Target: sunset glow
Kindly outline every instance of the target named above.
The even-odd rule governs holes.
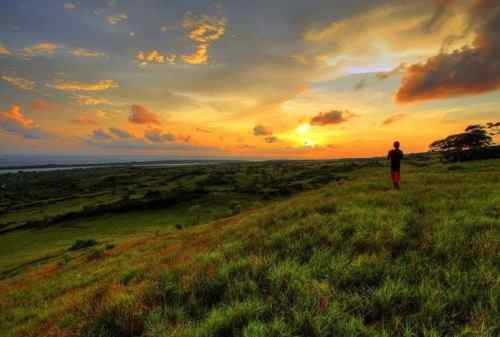
[[[155,0],[140,2],[127,0],[105,1],[5,0],[0,6],[0,153],[118,155],[141,155],[237,158],[334,158],[384,155],[394,139],[399,139],[407,152],[426,151],[431,141],[462,130],[468,125],[500,120],[500,76],[498,32],[499,6],[496,1],[379,1],[375,2],[278,0],[267,2],[193,0],[177,2]]]
[[[310,129],[310,125],[306,123],[307,124],[304,124],[300,125],[297,129],[297,133],[300,135],[304,135],[308,133]]]

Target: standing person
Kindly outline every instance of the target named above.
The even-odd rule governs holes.
[[[398,189],[399,191],[400,185],[400,166],[401,160],[404,156],[402,151],[400,149],[400,145],[399,141],[395,141],[393,145],[394,149],[390,150],[388,154],[388,160],[390,160],[391,168],[391,177],[393,184],[394,189]]]

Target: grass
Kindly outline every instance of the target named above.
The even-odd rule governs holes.
[[[386,336],[498,336],[500,311],[500,160],[460,164],[458,169],[440,163],[425,167],[404,166],[402,191],[391,191],[385,168],[361,168],[350,173],[350,180],[328,184],[324,187],[230,217],[199,225],[134,239],[118,240],[113,248],[107,250],[101,245],[77,251],[38,266],[27,267],[19,274],[0,281],[0,336],[80,336],[93,337],[116,336]]]
[[[39,229],[14,231],[0,236],[0,272],[5,271],[30,262],[39,258],[49,256],[59,256],[78,239],[85,240],[97,240],[101,242],[112,242],[126,239],[149,236],[159,233],[191,226],[199,223],[208,222],[231,214],[230,201],[226,199],[212,197],[196,201],[196,208],[190,203],[184,203],[177,206],[173,209],[144,210],[115,214],[110,213],[100,216],[64,222],[55,226]],[[246,208],[256,207],[260,201],[248,198],[240,202]]]

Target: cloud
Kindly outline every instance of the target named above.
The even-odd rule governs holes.
[[[423,63],[414,64],[408,67],[402,81],[396,96],[397,103],[408,103],[412,102],[480,94],[500,89],[500,41],[498,37],[500,30],[500,2],[488,0],[476,0],[470,11],[470,25],[475,29],[475,38],[471,46],[465,46],[450,53],[442,53],[429,59]]]
[[[190,143],[192,140],[192,136],[190,135],[179,135],[176,137],[175,138],[185,143]]]
[[[196,128],[197,133],[198,132],[211,134],[212,132],[212,131],[202,128]]]
[[[2,44],[0,42],[0,55],[12,55],[12,52],[8,49]]]
[[[42,112],[43,111],[51,112],[56,110],[60,108],[60,106],[57,102],[51,101],[45,99],[39,98],[31,102],[28,109],[30,111]]]
[[[367,80],[363,78],[363,79],[360,80],[354,84],[353,88],[355,91],[359,91],[364,89],[366,85]]]
[[[1,79],[2,79],[12,85],[22,90],[33,90],[35,87],[35,82],[33,81],[17,77],[2,76]]]
[[[84,126],[93,126],[98,125],[98,123],[92,119],[89,118],[84,116],[82,116],[72,120],[72,123]]]
[[[184,17],[182,24],[183,28],[190,30],[189,37],[192,41],[200,43],[210,43],[219,39],[224,35],[226,27],[227,20],[223,17],[215,16],[217,17],[211,17],[207,15],[204,15],[198,18],[194,17],[189,13]]]
[[[263,140],[267,143],[270,144],[279,142],[279,139],[278,138],[274,136],[269,136],[271,137],[267,137]]]
[[[221,16],[216,16],[212,17],[205,15],[199,17],[195,17],[189,13],[184,18],[182,24],[183,28],[189,31],[188,37],[197,44],[196,50],[192,54],[182,55],[182,58],[185,63],[195,65],[208,63],[208,49],[212,43],[218,40],[224,36],[226,29],[227,19]]]
[[[427,21],[423,27],[425,32],[432,32],[435,28],[443,23],[444,19],[449,12],[453,5],[455,4],[456,0],[433,0],[435,5],[435,11],[434,13],[428,22]]]
[[[101,129],[97,129],[93,131],[92,138],[97,141],[101,141],[110,140],[112,139],[111,135],[105,131]]]
[[[400,114],[395,114],[390,116],[383,121],[381,125],[386,126],[397,122],[407,117],[407,115],[402,113],[398,113]]]
[[[9,111],[5,112],[0,112],[0,129],[1,129],[9,133],[18,135],[26,139],[45,139],[50,137],[50,135],[42,130],[35,124],[33,120],[28,118],[22,114],[20,106],[16,105],[12,105]]]
[[[121,14],[111,15],[106,17],[106,20],[109,24],[114,25],[127,20],[128,18],[127,14],[123,13],[119,13]]]
[[[104,98],[93,97],[89,96],[82,95],[78,95],[73,97],[73,98],[78,104],[83,105],[88,105],[86,106],[93,105],[99,105],[110,104],[110,101]]]
[[[327,61],[336,69],[332,77],[350,73],[353,66],[376,67],[387,67],[388,63],[407,61],[414,62],[433,53],[441,48],[444,40],[450,36],[450,32],[462,32],[467,24],[466,11],[461,4],[449,14],[445,14],[430,34],[421,29],[427,24],[435,12],[435,7],[429,5],[432,0],[416,1],[396,1],[379,1],[380,5],[370,5],[358,14],[341,17],[325,25],[317,24],[312,24],[305,28],[304,40],[308,46],[305,54]],[[456,39],[451,45],[456,46],[460,39]]]
[[[206,44],[201,44],[199,45],[198,45],[196,50],[191,54],[187,55],[182,55],[182,59],[185,63],[194,65],[207,64],[208,62],[208,45]]]
[[[328,68],[324,63],[313,58],[305,65],[286,55],[271,55],[258,47],[254,53],[246,53],[237,59],[232,60],[227,66],[213,67],[206,67],[203,71],[191,73],[195,77],[188,80],[179,77],[177,90],[191,94],[195,97],[205,97],[209,107],[218,112],[235,116],[252,116],[260,119],[259,115],[267,115],[278,112],[284,102],[291,100],[297,96],[303,94],[304,83],[311,81],[328,72]]]
[[[28,47],[23,49],[25,57],[31,57],[37,55],[53,55],[55,52],[59,47],[57,44],[48,42],[44,42],[42,43],[36,44],[30,47]]]
[[[103,80],[93,83],[88,83],[73,81],[56,80],[53,84],[46,84],[46,86],[52,88],[63,91],[102,91],[110,89],[119,87],[118,83],[113,80]]]
[[[177,56],[174,54],[166,54],[164,55],[160,54],[157,50],[153,50],[148,53],[147,52],[139,51],[135,58],[142,65],[146,65],[150,63],[163,64],[167,63],[168,64],[175,64],[175,63]]]
[[[356,115],[348,111],[343,111],[334,110],[324,113],[320,113],[316,116],[311,119],[310,123],[311,125],[320,126],[333,125],[343,123],[356,116]]]
[[[176,137],[172,134],[167,132],[168,133],[163,133],[161,130],[157,129],[146,130],[144,137],[145,135],[145,139],[149,140],[150,142],[157,143],[171,142],[175,141]]]
[[[381,72],[376,74],[377,79],[382,80],[384,80],[397,75],[404,74],[404,71],[405,73],[407,67],[406,63],[403,63],[401,64],[390,71],[386,72]]]
[[[256,125],[253,130],[253,134],[256,136],[271,136],[273,133],[273,131],[269,128],[265,126],[261,125]]]
[[[8,112],[2,112],[0,116],[1,116],[6,119],[7,119],[23,128],[30,128],[34,126],[34,124],[33,120],[26,117],[22,114],[20,106],[14,104]]]
[[[132,105],[131,108],[129,118],[128,120],[132,123],[139,124],[160,124],[159,119],[157,115],[151,112],[144,107],[140,105]]]
[[[111,133],[112,134],[117,137],[123,139],[131,138],[133,136],[127,131],[122,129],[116,128],[110,128],[109,130]]]
[[[73,3],[65,3],[64,5],[64,9],[70,11],[75,10],[77,6]]]
[[[86,141],[88,145],[105,149],[109,149],[114,151],[119,150],[124,150],[128,154],[132,152],[136,152],[141,154],[155,152],[164,154],[185,156],[188,153],[192,155],[201,155],[205,156],[210,155],[220,155],[222,151],[220,148],[196,145],[184,143],[168,142],[159,143],[149,142],[145,139],[137,138],[118,140],[97,141],[91,138]]]
[[[74,48],[70,50],[70,52],[71,54],[78,57],[95,57],[93,58],[102,57],[107,57],[107,54],[106,54],[102,52],[95,51],[82,48]]]

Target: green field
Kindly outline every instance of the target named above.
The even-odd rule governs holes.
[[[385,162],[379,160],[294,162],[233,163],[194,168],[156,169],[106,169],[67,171],[63,174],[43,173],[24,176],[10,175],[1,200],[0,233],[0,336],[342,336],[499,336],[500,330],[500,160],[447,164],[425,157],[411,157],[403,164],[402,191],[392,191]],[[75,240],[96,240],[92,247],[69,250]]]

